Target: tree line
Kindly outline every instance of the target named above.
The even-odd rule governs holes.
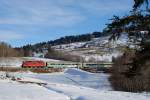
[[[18,50],[13,48],[8,44],[4,42],[0,42],[0,57],[16,57],[23,56],[23,53],[20,53],[22,52]]]

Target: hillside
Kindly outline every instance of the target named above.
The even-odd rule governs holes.
[[[21,48],[25,49],[28,48],[32,50],[44,48],[44,47],[47,48],[50,46],[53,46],[65,44],[77,42],[84,42],[89,41],[93,38],[96,38],[105,36],[109,35],[107,33],[99,32],[92,32],[94,33],[89,33],[78,35],[74,35],[61,37],[57,39],[48,41],[46,42],[37,43],[33,45],[26,45]]]
[[[109,40],[111,36],[110,35],[97,38],[93,38],[92,40],[85,42],[80,42],[65,44],[53,46],[51,47],[56,50],[61,51],[72,54],[81,56],[85,61],[89,61],[93,62],[100,61],[110,62],[112,61],[112,57],[116,57],[120,55],[122,55],[122,54],[126,48],[126,46],[129,46],[131,48],[135,48],[134,44],[129,41],[127,34],[123,35],[122,35],[119,39],[115,41],[111,40]]]

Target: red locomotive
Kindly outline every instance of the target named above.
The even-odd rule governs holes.
[[[22,65],[23,68],[42,68],[46,66],[46,63],[43,61],[24,61]]]

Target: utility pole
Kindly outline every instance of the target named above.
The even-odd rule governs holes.
[[[83,68],[84,58],[82,57],[80,57],[81,67],[82,68]]]

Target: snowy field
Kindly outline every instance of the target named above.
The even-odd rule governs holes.
[[[133,93],[125,92],[113,91],[108,80],[109,76],[108,74],[98,73],[100,74],[95,74],[87,72],[77,69],[66,69],[65,71],[60,73],[42,74],[30,73],[32,72],[24,73],[19,72],[15,73],[8,73],[7,77],[8,76],[22,79],[19,81],[28,82],[33,82],[31,83],[21,83],[14,81],[10,80],[10,78],[6,78],[4,72],[0,72],[0,100],[122,100],[149,100],[150,98],[150,94],[148,93]],[[45,83],[45,85],[39,85],[35,83]]]

